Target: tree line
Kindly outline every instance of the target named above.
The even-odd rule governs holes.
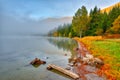
[[[93,10],[92,8],[90,11],[90,12],[89,14],[85,6],[82,6],[82,7],[78,9],[73,17],[72,22],[71,24],[67,24],[59,25],[58,28],[52,29],[54,30],[49,31],[48,36],[54,36],[59,37],[57,36],[64,37],[72,37],[76,36],[80,37],[87,36],[95,36],[99,35],[112,34],[120,34],[120,6],[116,6],[112,8],[109,12],[110,13],[102,12],[101,11],[99,7],[98,9],[96,5]]]

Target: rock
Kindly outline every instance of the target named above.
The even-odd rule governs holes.
[[[66,67],[65,69],[67,70],[71,70],[71,67]]]
[[[101,59],[97,58],[94,58],[94,65],[95,63],[96,67],[100,67],[100,66],[104,65],[104,63]]]
[[[30,64],[35,65],[46,64],[46,61],[43,61],[37,58],[34,59],[34,60],[30,62]]]
[[[92,59],[93,57],[93,55],[87,54],[86,53],[86,58]]]
[[[67,56],[66,52],[64,55],[65,56]]]
[[[46,57],[47,60],[49,57]]]
[[[69,64],[71,63],[67,64],[72,67],[75,65],[73,64]]]
[[[77,51],[80,49],[78,48],[74,49]]]
[[[89,54],[86,54],[86,56],[82,58],[83,63],[87,63],[85,64],[91,63],[91,61],[93,58],[93,56]]]
[[[99,68],[100,67],[103,65],[104,65],[104,63],[101,59],[97,58],[94,58],[92,55],[88,54],[86,56],[82,58],[83,63],[86,64],[93,66],[95,66]]]
[[[83,57],[82,61],[86,63],[89,61],[89,58],[85,57]]]

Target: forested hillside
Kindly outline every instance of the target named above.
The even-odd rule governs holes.
[[[120,34],[120,7],[119,5],[117,6],[113,6],[115,7],[111,6],[113,7],[109,9],[112,9],[108,12],[107,10],[107,13],[104,9],[104,12],[101,12],[101,9],[96,6],[95,5],[94,9],[91,9],[89,14],[85,6],[83,6],[76,11],[74,17],[73,15],[72,23],[70,24],[65,24],[61,25],[57,28],[54,28],[56,29],[50,31],[48,34],[50,36],[56,36],[69,37],[80,36],[78,37],[89,36],[95,36],[99,35],[112,34]],[[119,2],[118,4],[120,4]],[[106,9],[108,9],[107,7]]]
[[[118,3],[117,3],[113,5],[108,7],[101,10],[102,13],[106,12],[109,13],[112,9],[114,7],[120,6],[120,2]]]

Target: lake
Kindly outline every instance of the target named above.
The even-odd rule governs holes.
[[[55,64],[63,67],[63,68],[67,67],[68,61],[69,63],[68,59],[75,56],[76,53],[74,53],[73,48],[76,48],[77,46],[77,42],[71,39],[67,38],[61,38],[49,37],[31,36],[1,36],[0,39],[0,80],[69,80],[71,79],[67,76],[66,76],[54,71],[48,71],[46,68],[48,64]],[[47,63],[44,65],[36,66],[36,67],[29,64],[32,60],[36,58],[36,57],[42,59],[40,60],[45,60]]]

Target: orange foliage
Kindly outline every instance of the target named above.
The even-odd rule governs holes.
[[[100,49],[93,45],[92,42],[92,41],[96,41],[100,40],[98,41],[104,40],[105,37],[99,36],[94,36],[96,37],[90,36],[82,38],[75,37],[74,39],[79,42],[81,42],[85,44],[85,48],[86,46],[88,50],[95,56],[99,58],[104,61],[105,65],[100,68],[97,72],[98,75],[100,76],[105,75],[106,76],[108,80],[116,80],[120,79],[120,73],[118,69],[118,71],[113,69],[112,66],[119,66],[120,68],[120,64],[112,65],[115,64],[111,62],[114,58],[114,57],[108,54],[103,54],[107,52],[106,50]],[[114,35],[117,36],[119,35]],[[105,44],[107,44],[106,42]],[[101,55],[102,54],[104,55]]]
[[[108,35],[102,36],[107,39],[119,38],[120,38],[120,34],[106,34]]]
[[[99,56],[98,58],[102,60],[105,60],[105,56]]]
[[[119,74],[119,72],[115,72],[114,70],[111,70],[111,65],[107,64],[103,65],[105,66],[102,66],[100,70],[96,72],[100,75],[101,75],[101,73],[106,75],[107,77],[107,79],[112,80],[116,80],[116,79]]]
[[[101,76],[104,74],[106,75],[107,74],[108,76],[108,72],[110,69],[110,65],[108,64],[106,64],[102,66],[97,72],[98,75]]]
[[[101,36],[88,36],[81,38],[76,37],[73,39],[81,41],[86,40],[92,40],[90,41],[95,40],[103,40],[103,37]]]

